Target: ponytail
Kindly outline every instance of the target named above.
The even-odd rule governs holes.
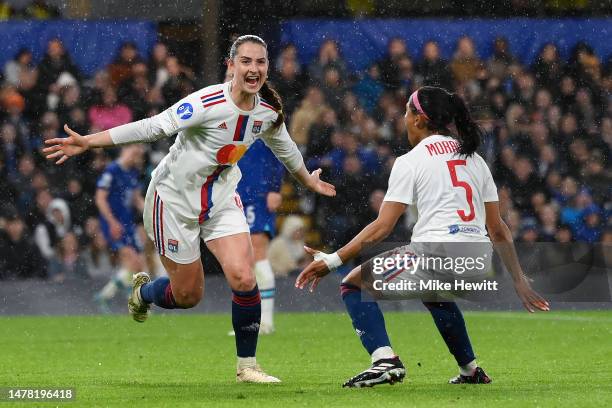
[[[278,115],[277,119],[273,123],[273,129],[278,129],[284,122],[285,118],[283,110],[283,106],[281,98],[277,91],[272,88],[268,85],[268,81],[265,81],[259,93],[260,93],[261,97],[275,109]]]
[[[471,156],[476,151],[480,144],[482,139],[482,130],[478,125],[471,117],[470,113],[465,103],[461,97],[454,92],[450,97],[451,104],[454,110],[454,120],[458,134],[459,146],[458,152],[460,155]]]

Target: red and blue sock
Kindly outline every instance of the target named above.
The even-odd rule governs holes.
[[[372,301],[363,302],[361,298],[361,290],[359,287],[345,283],[340,284],[341,295],[352,321],[353,326],[360,338],[363,345],[370,355],[377,349],[381,347],[390,347],[390,341],[386,329],[383,315],[377,303]]]
[[[140,289],[140,292],[142,300],[148,303],[153,303],[158,306],[167,309],[173,309],[178,307],[176,304],[173,294],[169,278],[165,277],[159,277],[153,281],[143,285]]]
[[[462,314],[462,313],[455,302],[423,302],[431,314],[438,329],[450,352],[455,358],[459,366],[464,366],[473,361],[475,357]]]
[[[256,353],[257,342],[261,316],[261,296],[257,284],[251,291],[233,291],[232,304],[232,323],[235,334],[236,348],[238,357],[254,357]]]

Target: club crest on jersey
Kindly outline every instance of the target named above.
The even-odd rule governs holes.
[[[168,250],[171,252],[176,253],[178,252],[179,242],[178,240],[170,239],[168,239]]]
[[[189,103],[182,103],[177,109],[176,113],[178,117],[182,120],[186,120],[193,116],[193,106]]]
[[[259,121],[255,120],[252,129],[252,133],[255,134],[259,133],[261,130],[261,126],[262,128],[263,121]]]

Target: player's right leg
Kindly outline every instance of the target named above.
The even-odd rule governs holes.
[[[391,347],[390,341],[386,329],[383,315],[377,303],[373,300],[362,301],[361,284],[361,265],[351,271],[343,280],[340,288],[342,297],[353,324],[354,329],[359,336],[364,347],[370,355],[372,363],[371,367],[344,382],[343,387],[370,387],[380,384],[402,382],[405,375],[405,367]]]
[[[476,360],[461,311],[455,302],[447,301],[442,300],[440,301],[423,301],[423,303],[430,312],[438,330],[449,350],[456,360],[459,367],[459,375],[450,379],[449,384],[486,384],[492,381],[486,374],[482,368],[478,367]]]
[[[169,277],[160,277],[151,282],[147,273],[140,273],[135,276],[133,291],[128,303],[129,309],[135,320],[140,322],[146,319],[151,302],[165,309],[182,308],[190,308],[198,304],[203,295],[204,278],[200,255],[200,225],[190,225],[180,222],[170,209],[165,207],[163,202],[155,190],[150,188],[145,199],[144,224],[148,237],[153,241]]]

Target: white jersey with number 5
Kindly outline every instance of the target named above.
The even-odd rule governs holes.
[[[395,162],[390,176],[388,189],[384,200],[417,206],[418,220],[413,230],[412,242],[489,242],[485,227],[485,202],[498,201],[497,190],[490,171],[484,160],[476,153],[469,157],[457,155],[458,142],[450,136],[433,135],[424,139],[408,153],[401,156]]]

